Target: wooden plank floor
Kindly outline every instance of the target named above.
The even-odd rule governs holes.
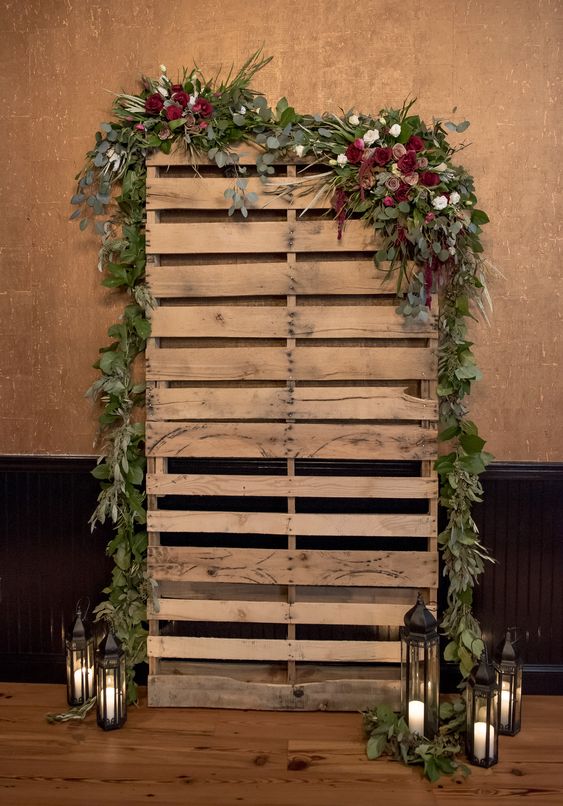
[[[409,806],[443,806],[473,801],[483,806],[495,803],[563,804],[563,697],[527,697],[524,704],[524,729],[517,738],[501,737],[499,765],[491,770],[475,770],[464,784],[446,780],[433,786],[422,780],[418,771],[386,760],[371,763],[365,758],[360,716],[353,713],[296,713],[171,709],[149,709],[144,705],[130,710],[126,728],[107,734],[98,729],[92,715],[82,724],[47,725],[44,714],[65,707],[65,691],[62,686],[0,683],[0,803],[10,806],[137,804],[189,804],[193,806],[364,806],[381,803]]]

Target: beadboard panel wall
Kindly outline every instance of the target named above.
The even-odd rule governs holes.
[[[0,680],[62,681],[64,677],[62,633],[79,596],[87,595],[97,603],[112,567],[104,553],[110,530],[98,529],[91,535],[88,520],[95,505],[98,483],[89,475],[94,463],[92,458],[0,456]],[[474,510],[484,541],[498,562],[489,567],[476,591],[475,606],[488,640],[497,640],[505,626],[517,625],[523,629],[526,664],[525,686],[528,693],[563,693],[563,464],[495,463],[484,476],[485,501]],[[336,476],[346,475],[346,466],[337,462],[327,471]],[[442,677],[447,685],[455,685],[453,670],[444,668]]]

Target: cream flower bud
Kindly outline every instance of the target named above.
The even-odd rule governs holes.
[[[393,124],[390,128],[389,130],[389,134],[395,138],[399,136],[401,132],[401,126],[398,124]]]
[[[379,131],[376,129],[368,129],[363,136],[364,144],[368,146],[372,145],[375,141],[379,139]]]
[[[298,157],[303,157],[304,152],[305,150],[305,146],[303,145],[297,145],[294,150]]]
[[[167,70],[166,66],[162,64],[159,67],[161,73],[166,74]]]
[[[346,155],[345,154],[341,154],[337,156],[337,163],[339,166],[343,166],[347,164],[348,163],[348,159]]]
[[[359,118],[356,114],[352,114],[354,115],[349,116],[348,120],[351,125],[354,126],[358,126],[360,122]]]
[[[457,204],[460,200],[460,195],[457,191],[453,191],[450,195],[449,200],[451,205],[452,204]]]
[[[432,203],[433,207],[437,210],[443,210],[448,204],[448,200],[446,196],[442,195],[433,199]]]

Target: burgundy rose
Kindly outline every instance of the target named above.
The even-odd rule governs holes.
[[[407,143],[406,147],[408,151],[419,152],[425,148],[425,144],[423,140],[418,136],[412,135]]]
[[[388,196],[385,196],[383,200],[383,205],[387,207],[391,207],[395,205],[395,203],[392,197]]]
[[[172,83],[171,88],[172,93],[183,92],[183,88],[182,84],[173,84]]]
[[[171,105],[166,108],[165,113],[167,120],[171,121],[176,120],[182,117],[182,110],[179,106]]]
[[[437,173],[430,171],[426,171],[420,174],[420,183],[427,187],[432,187],[437,185],[441,182],[440,177]]]
[[[374,160],[378,166],[383,166],[391,160],[392,156],[392,149],[389,147],[376,147],[374,154]]]
[[[349,162],[353,164],[357,164],[361,162],[364,150],[363,140],[357,138],[353,143],[349,144],[346,150],[345,154]]]
[[[195,113],[199,113],[202,117],[206,118],[211,116],[215,108],[204,98],[200,96],[196,101],[192,108]]]
[[[394,197],[397,202],[401,202],[408,201],[408,198],[410,190],[410,186],[407,184],[401,183],[399,189],[395,192]]]
[[[182,108],[186,107],[189,101],[189,97],[187,93],[181,90],[176,92],[172,96],[172,100],[179,104]]]
[[[413,171],[416,166],[416,152],[412,151],[408,151],[398,160],[397,165],[400,171],[405,174],[409,174]]]
[[[164,104],[162,98],[159,93],[154,93],[148,97],[145,101],[145,109],[148,114],[154,115],[158,115],[162,109]]]

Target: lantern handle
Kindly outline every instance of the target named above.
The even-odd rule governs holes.
[[[77,601],[76,606],[76,612],[81,618],[84,622],[87,618],[90,610],[91,605],[91,601],[89,596],[83,596]]]
[[[510,641],[514,644],[521,642],[524,637],[526,633],[524,628],[516,626],[510,626],[506,628],[506,633],[511,635]]]

